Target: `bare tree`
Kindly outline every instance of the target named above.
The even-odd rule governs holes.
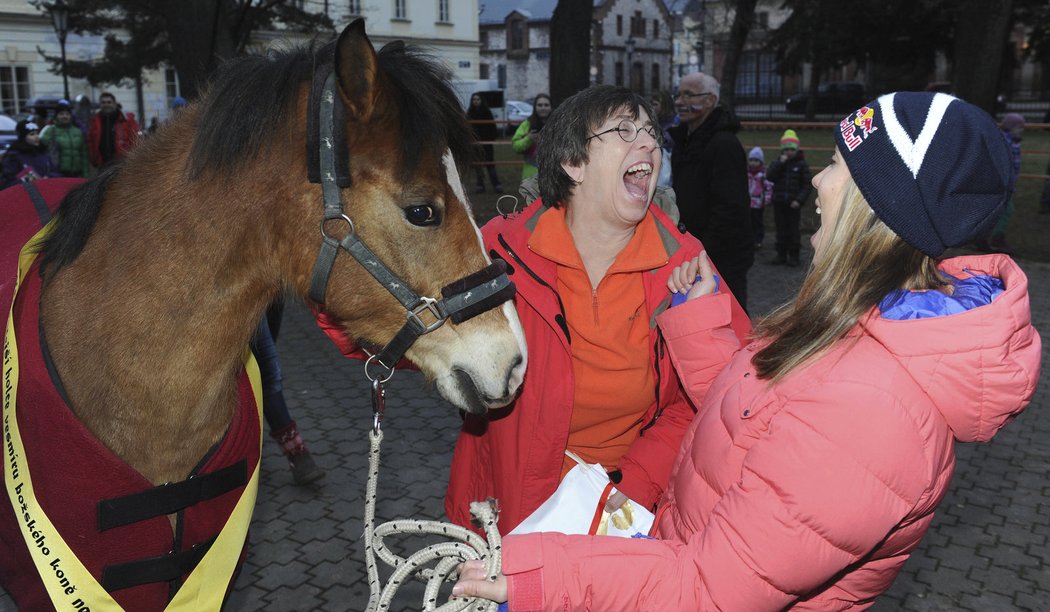
[[[551,19],[550,34],[549,92],[555,106],[571,95],[589,86],[590,48],[592,26],[593,0],[558,0]]]
[[[995,109],[1004,49],[1008,34],[1011,18],[1012,0],[959,0],[956,6],[954,74],[954,88],[957,95],[993,114]]]
[[[736,92],[735,87],[741,58],[746,41],[754,22],[754,17],[757,0],[734,0],[735,12],[731,28],[721,75],[721,101],[729,107],[734,106]]]

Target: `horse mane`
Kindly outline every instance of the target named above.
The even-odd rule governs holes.
[[[301,83],[309,81],[317,64],[331,61],[337,42],[333,41],[269,53],[231,59],[222,66],[200,101],[187,170],[191,181],[214,173],[230,175],[252,160],[259,150],[287,145],[289,130],[306,130],[306,120],[294,114]],[[391,107],[399,112],[402,181],[413,174],[423,154],[429,151],[440,158],[446,145],[460,164],[472,156],[471,135],[458,101],[449,84],[452,74],[437,59],[416,47],[396,42],[385,45],[377,54],[379,69],[384,76]],[[60,222],[42,247],[44,277],[75,260],[86,244],[99,213],[109,183],[125,167],[121,161],[107,166],[98,176],[68,193],[57,212]],[[160,131],[153,139],[170,137],[171,131]]]
[[[244,56],[226,62],[208,89],[201,106],[190,158],[190,176],[196,178],[209,171],[231,172],[262,148],[285,145],[288,141],[280,130],[305,129],[307,122],[293,115],[300,84],[311,79],[316,65],[330,61],[337,42],[331,41],[320,46],[298,47],[261,56]],[[449,84],[452,75],[437,59],[418,48],[397,41],[386,45],[377,53],[378,66],[390,89],[387,93],[393,105],[399,108],[403,178],[412,175],[423,152],[443,153],[443,147],[448,146],[457,160],[467,160],[472,153],[470,133],[458,101]]]
[[[59,269],[75,260],[86,244],[99,213],[108,184],[123,166],[123,160],[117,160],[104,168],[95,178],[76,187],[67,194],[55,214],[57,221],[54,229],[40,248],[43,258],[41,264],[41,274],[46,279]]]

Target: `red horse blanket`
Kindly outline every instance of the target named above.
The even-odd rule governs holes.
[[[9,415],[5,401],[3,462],[7,488],[0,497],[0,582],[22,610],[55,609],[41,578],[66,585],[60,607],[86,608],[89,600],[83,599],[70,579],[69,560],[57,555],[56,540],[63,540],[73,554],[121,607],[130,610],[163,610],[227,522],[246,489],[254,501],[254,489],[248,481],[258,466],[261,440],[259,409],[248,376],[243,369],[239,380],[240,404],[223,439],[200,462],[189,480],[171,487],[156,487],[106,448],[78,421],[64,400],[58,376],[49,372],[46,351],[41,342],[39,314],[40,279],[37,260],[22,282],[12,309],[18,368],[16,433],[20,433],[21,449],[13,443]],[[27,192],[19,186],[0,192],[0,207],[6,220],[0,243],[0,319],[6,325],[13,289],[19,248],[41,225]],[[166,495],[181,486],[180,498],[187,498],[186,483],[215,483],[222,480],[226,483],[178,512],[175,534],[164,513],[139,521],[143,506],[170,503],[171,495],[154,496],[161,488]],[[24,481],[30,478],[38,507],[58,533],[45,533],[39,519],[11,498],[11,488],[20,500]],[[36,182],[48,202],[56,202],[78,181],[60,180]],[[35,568],[26,532],[39,560],[42,549],[49,549],[44,566],[51,576]],[[242,555],[244,537],[235,538],[235,554]],[[180,571],[170,578],[173,566]]]

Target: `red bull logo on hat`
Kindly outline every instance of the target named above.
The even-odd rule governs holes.
[[[869,106],[865,106],[848,116],[840,122],[840,131],[845,145],[849,151],[855,150],[870,134],[878,129],[874,124],[875,109]]]

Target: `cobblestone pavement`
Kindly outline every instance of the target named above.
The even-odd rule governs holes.
[[[369,386],[359,362],[343,358],[299,307],[290,307],[279,340],[288,402],[308,445],[328,476],[316,486],[294,487],[286,464],[272,440],[264,441],[261,489],[252,527],[250,552],[226,608],[230,610],[363,610],[368,598],[361,535],[370,413]],[[943,611],[1050,610],[1050,412],[1049,376],[1044,376],[1032,406],[987,445],[959,445],[956,476],[929,533],[889,592],[875,605],[875,610]],[[454,409],[423,384],[420,374],[398,371],[387,385],[387,414],[377,509],[378,522],[398,518],[442,519],[444,490],[459,419]],[[752,315],[761,315],[794,294],[806,269],[764,265],[766,250],[750,273]],[[1021,262],[1029,276],[1034,321],[1046,339],[1050,334],[1050,264]],[[402,588],[393,609],[419,610],[423,589],[415,584]],[[0,590],[0,611],[15,610],[10,598]],[[420,541],[405,542],[407,552],[422,548]]]

